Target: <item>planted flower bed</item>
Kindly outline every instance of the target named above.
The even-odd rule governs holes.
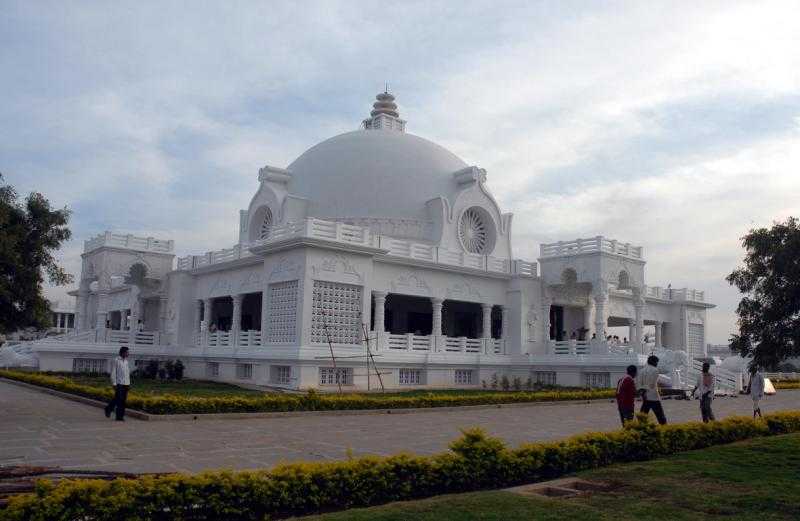
[[[194,414],[217,413],[267,412],[426,408],[454,406],[486,405],[575,400],[610,399],[615,395],[612,389],[582,390],[515,391],[421,392],[407,395],[399,394],[322,394],[312,391],[302,394],[280,394],[272,393],[217,396],[192,396],[172,394],[139,394],[133,389],[128,397],[128,404],[130,408],[153,414]],[[56,390],[99,400],[109,400],[113,393],[111,386],[89,385],[75,382],[68,377],[21,371],[0,370],[0,376]]]

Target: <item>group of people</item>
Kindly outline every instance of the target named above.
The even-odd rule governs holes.
[[[641,395],[642,401],[640,412],[647,414],[652,410],[659,424],[664,425],[667,421],[661,402],[658,385],[659,373],[657,368],[659,360],[657,356],[650,355],[645,366],[640,373],[636,365],[631,365],[627,367],[625,376],[618,381],[616,395],[617,403],[621,421],[623,425],[627,422],[633,420],[635,408],[635,398]],[[716,421],[712,408],[715,390],[715,377],[710,371],[710,363],[704,362],[693,391],[691,395],[699,397],[702,422]],[[755,366],[751,371],[751,376],[747,391],[753,401],[753,418],[761,417],[760,402],[764,395],[765,383],[764,375]]]

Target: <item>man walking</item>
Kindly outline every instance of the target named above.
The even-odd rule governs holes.
[[[119,356],[114,360],[111,371],[111,382],[115,392],[114,398],[108,404],[105,409],[106,418],[110,418],[112,410],[116,409],[116,421],[124,421],[124,416],[127,396],[130,385],[130,375],[128,361],[127,359],[129,350],[127,346],[122,346],[119,351]]]
[[[637,367],[634,365],[629,365],[626,370],[626,375],[618,381],[616,396],[620,417],[623,427],[627,421],[633,421],[634,413],[634,404],[636,392],[636,387],[635,380],[637,373]]]
[[[754,366],[750,368],[751,376],[747,392],[750,394],[753,401],[753,420],[757,416],[762,419],[762,414],[760,408],[760,400],[764,397],[765,383],[764,376],[757,367]]]
[[[658,357],[654,355],[650,355],[647,360],[647,364],[642,371],[639,386],[643,396],[643,403],[641,409],[641,413],[648,414],[652,409],[660,425],[666,424],[667,422],[660,399],[658,384],[659,375],[657,367],[659,361]]]
[[[700,406],[702,421],[707,424],[709,421],[715,421],[715,417],[711,408],[711,404],[714,397],[715,385],[715,378],[710,372],[710,365],[707,361],[702,364],[702,371],[698,378],[693,394],[699,391],[700,399]]]

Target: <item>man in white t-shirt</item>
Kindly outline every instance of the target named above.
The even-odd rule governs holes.
[[[663,425],[667,423],[661,402],[658,387],[659,374],[657,368],[659,360],[656,355],[650,355],[647,360],[647,364],[639,374],[639,383],[638,387],[643,397],[643,403],[640,412],[648,414],[651,409],[656,416],[659,424]]]
[[[112,410],[116,410],[116,421],[124,421],[124,416],[127,396],[130,385],[130,374],[128,362],[128,354],[129,350],[127,346],[122,346],[119,351],[119,355],[113,362],[110,378],[115,391],[114,397],[108,404],[105,409],[106,418],[110,417]]]
[[[765,385],[765,379],[763,374],[757,367],[753,366],[750,371],[751,375],[750,382],[748,386],[748,394],[750,394],[753,401],[753,420],[757,415],[760,419],[762,415],[760,408],[760,400],[764,397]]]

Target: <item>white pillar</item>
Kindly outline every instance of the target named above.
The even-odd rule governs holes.
[[[545,295],[542,299],[542,340],[545,352],[549,354],[550,350],[550,309],[553,301]]]
[[[205,298],[207,299],[203,299],[203,320],[205,323],[206,331],[208,331],[210,327],[213,314],[212,311],[212,303],[213,299],[209,298]]]
[[[492,304],[483,303],[481,304],[482,312],[482,338],[489,339],[491,338],[491,320]]]
[[[481,304],[482,312],[482,336],[484,347],[484,353],[487,354],[493,353],[493,350],[491,346],[491,318],[492,304],[483,303]]]
[[[385,331],[385,307],[387,296],[387,292],[381,291],[373,291],[373,295],[375,300],[375,308],[373,324],[372,323],[373,329],[377,336],[381,336]]]
[[[80,288],[76,301],[75,327],[76,331],[80,331],[86,328],[86,309],[88,297],[88,291]]]
[[[200,333],[201,331],[202,311],[203,301],[199,299],[195,300],[193,328],[194,333]]]
[[[607,292],[600,291],[594,295],[595,309],[594,326],[598,339],[605,340],[606,334],[606,327],[607,323],[606,312]]]
[[[644,328],[643,315],[645,302],[644,301],[641,288],[634,288],[634,300],[635,322],[634,326],[635,342],[634,346],[638,346],[641,354],[645,354],[645,346],[643,340],[643,332]]]
[[[59,332],[62,328],[62,313],[56,312],[55,329]]]
[[[166,338],[165,337],[167,326],[167,316],[168,298],[164,296],[159,298],[159,324],[158,328],[159,332],[160,342],[163,343],[162,339]]]
[[[232,321],[230,333],[232,337],[231,341],[233,345],[238,345],[238,338],[241,327],[241,321],[242,303],[244,295],[242,294],[237,294],[231,296],[233,302]]]
[[[588,301],[586,306],[584,306],[584,329],[586,330],[585,335],[585,340],[590,340],[591,338],[593,327],[592,315],[593,305],[591,297]],[[601,335],[597,335],[598,337]]]
[[[261,345],[263,346],[267,344],[268,324],[268,310],[269,306],[268,299],[268,286],[266,286],[262,291],[261,318],[261,322],[260,326],[261,332]]]
[[[662,345],[662,330],[663,322],[659,321],[655,324],[655,347],[658,348],[664,347]]]
[[[628,344],[635,347],[634,342],[635,334],[635,320],[633,319],[628,319]]]
[[[107,316],[107,303],[108,297],[107,293],[103,292],[97,294],[98,300],[96,318],[96,328],[100,330],[104,330],[106,326]]]
[[[437,297],[431,297],[432,309],[432,336],[436,352],[442,350],[443,337],[442,318],[443,305],[444,299]]]
[[[501,333],[500,338],[503,340],[507,340],[508,336],[508,307],[504,305],[505,306],[501,306]]]

